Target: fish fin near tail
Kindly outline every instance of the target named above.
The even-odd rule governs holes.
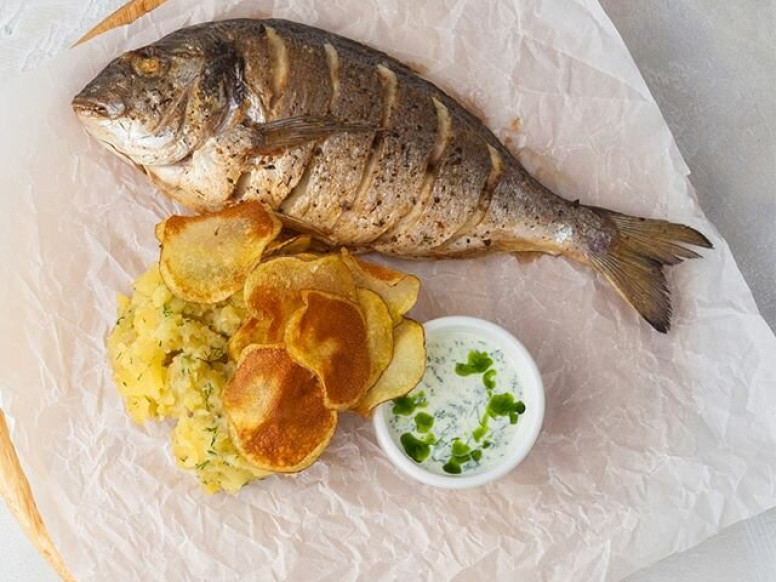
[[[596,213],[610,220],[616,227],[615,239],[604,253],[591,252],[588,256],[591,265],[604,275],[626,301],[633,306],[650,325],[663,334],[669,330],[672,311],[670,295],[663,270],[663,266],[678,264],[681,260],[701,257],[698,253],[688,247],[713,248],[711,242],[701,233],[687,226],[659,220],[634,217],[599,208],[590,208]]]
[[[374,132],[381,128],[373,124],[344,122],[330,117],[318,117],[302,116],[283,119],[249,126],[255,132],[251,150],[253,154],[262,155],[276,153],[340,132]]]

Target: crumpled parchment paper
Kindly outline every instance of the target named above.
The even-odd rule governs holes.
[[[432,579],[615,580],[668,554],[692,546],[724,526],[776,505],[776,341],[761,317],[725,243],[699,209],[685,166],[657,107],[613,26],[594,0],[409,2],[400,0],[270,1],[172,1],[129,27],[108,34],[0,87],[0,266],[0,402],[12,425],[12,436],[46,524],[70,569],[79,580],[356,580]],[[411,64],[472,107],[546,184],[564,196],[634,214],[667,218],[696,226],[714,240],[715,250],[671,270],[675,309],[674,328],[666,337],[654,332],[593,272],[562,259],[543,258],[524,265],[508,256],[453,262],[394,262],[422,277],[425,286],[414,315],[422,320],[453,313],[491,318],[516,334],[536,357],[548,393],[545,426],[531,455],[517,470],[495,484],[469,491],[442,491],[423,486],[398,473],[377,447],[371,423],[346,415],[322,460],[297,478],[273,478],[247,487],[236,496],[204,494],[193,477],[174,468],[166,425],[133,426],[110,379],[103,341],[115,318],[115,291],[129,291],[130,281],[158,256],[152,226],[175,209],[138,173],[87,137],[70,111],[69,99],[113,57],[184,25],[226,17],[271,15],[305,22],[367,42]]]

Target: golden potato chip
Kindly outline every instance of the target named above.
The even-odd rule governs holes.
[[[314,372],[323,385],[325,406],[337,410],[348,408],[358,402],[364,394],[370,377],[370,356],[366,324],[358,304],[333,294],[316,291],[303,291],[304,305],[289,318],[285,334],[285,344],[289,354],[294,361]]]
[[[369,263],[355,258],[343,248],[342,253],[343,261],[352,272],[356,286],[367,288],[377,293],[387,304],[395,325],[401,323],[403,315],[407,313],[416,303],[420,287],[420,281],[416,276]]]
[[[306,252],[301,252],[292,256],[301,260],[308,261],[312,261],[317,260],[325,256],[331,256],[327,255],[318,253]]]
[[[322,386],[314,374],[292,361],[283,345],[248,346],[241,356],[234,377],[224,390],[223,405],[228,421],[231,435],[236,447],[246,460],[260,469],[286,473],[297,472],[309,466],[318,458],[330,441],[336,427],[337,413],[325,407]]]
[[[387,306],[378,294],[368,289],[357,287],[358,299],[366,323],[370,358],[370,376],[366,387],[373,386],[380,376],[390,363],[393,356],[393,321]]]
[[[239,360],[242,351],[250,345],[255,344],[264,344],[273,343],[268,341],[269,333],[269,329],[271,321],[265,318],[259,318],[247,317],[228,342],[227,347],[229,355],[235,361]]]
[[[283,240],[273,240],[268,246],[265,252],[265,256],[290,255],[294,255],[305,252],[310,248],[312,240],[312,236],[305,234],[299,234]]]
[[[155,237],[159,243],[163,242],[165,228],[167,220],[165,220],[155,225],[154,231]]]
[[[203,303],[215,303],[225,299],[242,288],[249,272],[260,259],[265,248],[281,229],[280,222],[258,202],[248,202],[216,212],[195,216],[172,216],[164,222],[160,263],[160,272],[165,283],[174,294],[188,301]]]
[[[381,403],[404,395],[411,391],[422,379],[426,366],[426,353],[424,329],[422,325],[410,319],[405,320],[394,329],[394,342],[393,359],[375,385],[371,387],[354,408],[356,412],[366,415],[376,406]]]
[[[364,261],[350,255],[350,257],[365,274],[370,277],[392,286],[396,285],[404,279],[409,274],[391,269],[384,266]]]
[[[250,313],[257,319],[263,319],[269,322],[267,342],[282,342],[286,322],[292,313],[304,305],[302,294],[303,290],[317,290],[341,296],[354,301],[358,301],[352,274],[338,255],[329,255],[311,260],[305,260],[295,257],[279,257],[260,264],[249,275],[245,284],[245,302]]]

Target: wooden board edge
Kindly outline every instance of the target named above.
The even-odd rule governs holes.
[[[0,476],[0,495],[28,537],[65,582],[76,582],[69,572],[61,556],[55,547],[43,522],[34,500],[30,487],[10,438],[9,430],[2,410],[0,410]]]
[[[132,22],[163,4],[167,0],[132,0],[115,11],[89,31],[76,42],[76,45],[87,41],[109,30],[132,23]]]

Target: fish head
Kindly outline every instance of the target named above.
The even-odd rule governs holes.
[[[142,166],[169,165],[184,159],[215,133],[229,112],[234,97],[229,84],[235,79],[227,51],[223,51],[214,59],[210,51],[206,51],[192,43],[160,43],[125,53],[114,60],[75,96],[72,102],[73,109],[89,133],[119,154]]]

